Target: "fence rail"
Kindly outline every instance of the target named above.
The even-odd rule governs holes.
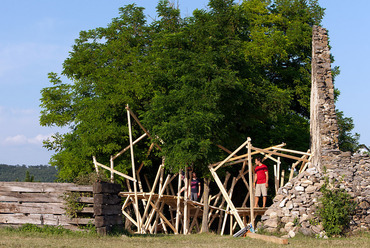
[[[69,218],[66,214],[66,209],[65,194],[73,192],[90,193],[92,196],[93,187],[77,185],[70,183],[48,183],[26,182],[0,182],[0,225],[18,225],[27,223],[41,225],[59,225],[73,229],[79,225],[94,224],[93,212],[94,213],[93,207],[94,197],[82,197],[78,198],[78,202],[82,203],[86,206],[78,212],[77,218]]]

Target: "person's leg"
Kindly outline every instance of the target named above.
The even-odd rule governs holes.
[[[257,207],[258,207],[258,204],[259,198],[262,194],[261,189],[261,184],[256,184],[255,193],[255,202],[254,206]]]
[[[255,196],[255,203],[254,207],[256,207],[257,209],[258,205],[259,197]]]
[[[267,196],[263,196],[263,208],[265,208],[266,204]]]
[[[266,184],[261,184],[261,191],[263,198],[263,207],[264,209],[266,205],[267,195],[267,189],[265,185]]]

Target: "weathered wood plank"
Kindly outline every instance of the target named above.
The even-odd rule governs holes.
[[[61,193],[29,193],[9,192],[0,192],[0,201],[15,202],[43,202],[58,203],[62,203],[63,201],[63,194]]]
[[[288,239],[280,238],[279,237],[263,235],[254,233],[247,233],[247,237],[255,239],[263,240],[267,242],[270,242],[278,244],[284,244],[284,245],[288,244]]]
[[[92,192],[92,186],[80,185],[76,185],[72,183],[48,183],[28,182],[0,182],[0,192],[58,192],[75,191]]]
[[[59,192],[53,193],[50,192],[46,193],[30,193],[8,192],[0,192],[0,202],[25,202],[54,203],[64,203],[64,202],[63,198],[64,194]],[[94,197],[81,197],[76,200],[81,203],[94,203]]]
[[[65,214],[65,205],[60,203],[25,203],[19,204],[21,203],[15,203],[1,202],[0,205],[0,213],[14,213],[35,214]]]
[[[94,224],[95,220],[92,218],[68,218],[67,216],[63,215],[41,214],[31,214],[27,215],[18,213],[16,214],[0,214],[0,224],[9,224],[20,225],[24,224],[47,225],[52,225],[56,226],[60,225],[64,226],[75,225],[79,225]]]

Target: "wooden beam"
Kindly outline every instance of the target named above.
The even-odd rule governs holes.
[[[214,178],[216,183],[221,191],[223,196],[229,205],[231,210],[232,215],[233,214],[241,229],[245,227],[243,222],[238,213],[233,203],[229,197],[218,176],[215,171],[212,167],[209,167],[210,170],[212,175]]]
[[[157,174],[152,187],[150,192],[148,202],[151,202],[154,192],[155,189],[159,179],[161,172],[163,169],[164,165],[162,164],[161,164],[158,169]],[[145,208],[143,215],[142,224],[142,228],[143,228],[145,220],[147,217],[148,210],[149,208],[149,203]]]
[[[252,148],[252,149],[257,151],[262,152],[268,153],[273,155],[277,155],[277,156],[289,158],[294,160],[298,160],[306,162],[308,162],[308,160],[306,159],[294,156],[281,153],[277,152],[275,152],[264,149],[253,147]]]
[[[134,200],[134,205],[135,213],[137,220],[138,227],[139,226],[141,226],[141,216],[139,210],[137,193],[137,189],[135,163],[134,157],[133,142],[132,137],[131,120],[130,116],[129,111],[127,111],[128,125],[129,132],[130,150],[131,159],[132,171],[132,175],[135,181],[134,183],[133,181],[134,189],[134,195],[135,193]],[[141,231],[139,230],[138,230],[139,232]]]
[[[242,155],[231,158],[227,161],[227,165],[232,165],[234,164],[243,162],[248,160],[247,157],[248,157],[248,153],[243,155]],[[273,148],[274,147],[281,147],[287,145],[284,143],[280,144],[275,146],[273,146],[266,148],[265,149],[265,150],[269,150]],[[220,165],[219,164],[221,163],[219,162],[214,164],[210,165],[213,167]],[[257,151],[256,152],[252,152],[251,155],[255,155],[261,153]],[[229,163],[232,162],[234,163]],[[236,162],[233,162],[234,161]]]
[[[146,130],[140,122],[139,120],[133,112],[129,107],[127,104],[126,109],[134,119],[142,130],[147,134],[149,138],[153,140],[152,136],[150,135],[149,131]],[[162,151],[161,147],[157,144],[155,142],[155,144],[160,151]]]
[[[120,172],[113,169],[113,170],[109,167],[102,164],[96,161],[96,158],[95,160],[95,164],[103,168],[113,172],[114,173],[123,177],[134,182],[136,182],[136,178],[135,180],[134,178]]]
[[[129,145],[123,149],[114,156],[113,155],[113,160],[120,156],[121,155],[126,151],[129,149],[130,149],[130,145]],[[137,143],[147,135],[145,132],[144,134],[134,141],[133,144],[134,145]]]
[[[249,141],[246,141],[232,153],[224,160],[219,164],[217,166],[214,170],[214,171],[218,171],[216,170],[218,169],[224,164],[238,152],[243,148],[245,147],[248,142]]]
[[[271,149],[285,152],[293,153],[301,155],[305,155],[310,156],[311,154],[312,153],[299,151],[288,149],[283,148],[275,147]]]
[[[275,243],[277,244],[281,244],[285,245],[288,244],[288,239],[280,238],[279,237],[263,235],[254,233],[247,233],[247,237],[255,239],[263,240],[269,242]]]
[[[251,140],[248,136],[248,160],[249,176],[250,196],[250,219],[253,227],[254,229],[254,199],[253,184],[252,173],[253,173],[252,169],[252,164],[251,151],[252,147],[251,143]]]

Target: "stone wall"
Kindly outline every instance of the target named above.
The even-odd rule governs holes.
[[[327,30],[316,26],[313,28],[312,55],[312,77],[311,100],[311,146],[312,158],[307,170],[302,173],[279,189],[274,199],[273,204],[266,212],[258,226],[264,228],[268,231],[280,231],[292,237],[299,231],[307,235],[322,233],[323,228],[316,214],[319,200],[322,195],[320,191],[326,176],[331,181],[335,179],[343,179],[339,186],[347,191],[358,204],[355,214],[352,218],[349,228],[353,231],[370,229],[370,157],[366,155],[353,155],[349,152],[340,152],[338,142],[338,129],[334,101],[334,88],[331,75],[330,54],[328,43]]]
[[[322,232],[323,228],[316,214],[319,199],[323,194],[319,191],[324,183],[324,176],[328,177],[330,181],[343,178],[343,180],[339,187],[345,189],[355,200],[358,204],[355,216],[353,216],[349,227],[352,231],[365,230],[370,230],[370,157],[361,155],[352,155],[349,153],[342,153],[337,157],[338,162],[341,166],[331,169],[327,169],[325,174],[321,173],[314,167],[308,169],[284,185],[278,192],[273,201],[273,205],[266,211],[259,226],[271,232],[279,231],[283,233],[288,233],[292,238],[298,231],[307,235],[318,234]]]

